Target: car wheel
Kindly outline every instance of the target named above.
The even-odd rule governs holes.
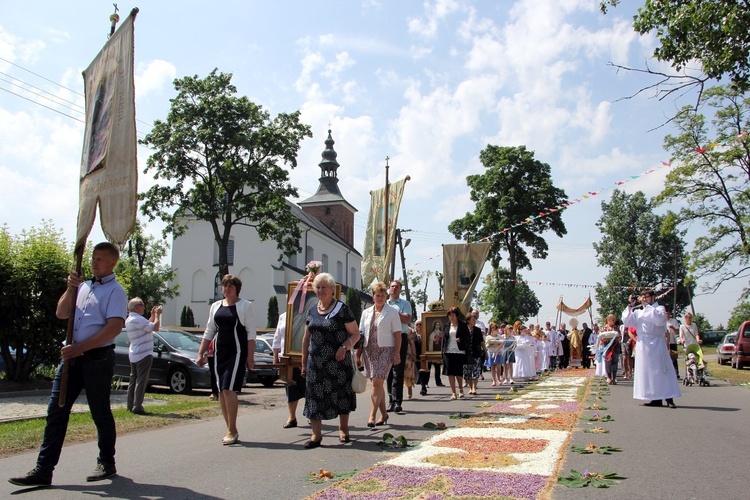
[[[185,369],[180,367],[177,367],[171,371],[168,380],[168,384],[171,391],[177,394],[188,394],[191,390],[191,384],[189,375]]]
[[[742,370],[744,367],[744,362],[743,362],[738,359],[736,363],[736,366],[738,370]]]
[[[259,380],[264,387],[272,387],[274,384],[274,378],[270,376],[262,376],[264,377],[259,377]]]

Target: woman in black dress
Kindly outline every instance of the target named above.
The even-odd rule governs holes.
[[[222,292],[225,298],[212,304],[210,310],[206,328],[196,362],[201,367],[207,362],[206,354],[211,340],[215,338],[214,367],[219,393],[219,399],[227,430],[226,434],[222,441],[224,445],[236,444],[239,438],[236,425],[238,409],[238,401],[237,394],[245,383],[245,368],[253,370],[256,332],[256,326],[253,306],[251,302],[239,298],[242,283],[238,277],[228,274],[222,278]]]
[[[471,340],[471,333],[466,323],[459,319],[460,310],[456,307],[451,307],[447,313],[448,321],[444,328],[441,348],[443,363],[443,373],[448,376],[452,394],[451,400],[464,397],[463,386],[463,367],[466,360],[466,351],[469,347]],[[459,392],[457,397],[456,392],[457,388]]]
[[[313,279],[313,288],[318,298],[317,308],[308,310],[305,332],[302,341],[302,360],[301,373],[306,379],[305,405],[303,415],[310,420],[312,431],[311,439],[303,445],[308,449],[320,446],[322,438],[322,421],[339,417],[339,425],[340,443],[349,442],[349,414],[356,409],[356,396],[351,386],[354,369],[349,351],[354,348],[360,337],[358,325],[348,305],[332,297],[336,286],[333,276],[327,273],[320,273]]]

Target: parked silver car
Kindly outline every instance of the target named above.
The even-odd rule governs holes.
[[[730,364],[732,359],[732,355],[735,350],[736,333],[732,333],[724,336],[716,350],[718,363],[721,365]]]
[[[180,330],[168,329],[161,329],[154,333],[154,357],[149,376],[149,385],[165,385],[174,393],[183,394],[188,393],[194,388],[210,388],[210,376],[207,364],[199,367],[195,362],[201,339]],[[128,381],[130,372],[130,364],[128,356],[129,341],[127,333],[124,329],[115,339],[115,377]]]

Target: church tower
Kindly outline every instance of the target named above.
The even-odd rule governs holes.
[[[328,136],[325,142],[326,147],[322,154],[322,159],[319,165],[321,172],[320,183],[317,192],[312,197],[297,203],[303,211],[319,220],[333,231],[352,248],[354,241],[354,215],[356,208],[346,201],[339,190],[337,172],[340,165],[337,160],[337,154],[333,147],[335,142],[332,138],[330,129],[328,131]]]

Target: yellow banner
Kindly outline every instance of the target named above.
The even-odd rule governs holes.
[[[134,19],[138,9],[134,10],[108,41],[84,73],[86,120],[80,175],[78,224],[76,242],[77,247],[84,243],[92,227],[98,203],[102,228],[108,240],[120,247],[126,242],[132,231],[136,220],[137,198],[137,174],[134,81],[133,75],[134,61]]]
[[[487,259],[491,244],[490,242],[479,242],[481,243],[443,244],[443,263],[445,308],[458,307],[464,315],[468,313],[472,295],[480,276],[483,266]]]
[[[388,235],[385,234],[386,223],[386,206],[385,201],[386,187],[371,191],[371,203],[365,239],[362,266],[362,277],[363,283],[367,288],[374,281],[383,281],[387,283],[390,279],[390,266],[395,250],[395,234],[399,210],[405,183],[408,178],[404,178],[388,185],[388,206],[387,210],[388,224]]]

